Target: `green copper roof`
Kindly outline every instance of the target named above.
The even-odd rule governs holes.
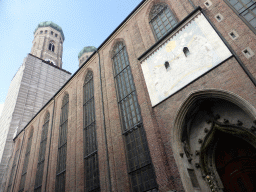
[[[35,31],[36,32],[38,28],[43,27],[49,27],[47,26],[51,27],[56,30],[60,32],[62,36],[64,42],[65,39],[64,34],[61,27],[51,21],[47,21],[39,23],[34,32],[35,35]]]
[[[88,46],[86,47],[85,47],[80,51],[78,55],[78,60],[84,53],[89,52],[93,52],[97,50],[97,48],[93,46]]]

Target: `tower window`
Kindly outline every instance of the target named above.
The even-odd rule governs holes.
[[[42,32],[44,31],[40,31],[40,34],[44,33]]]
[[[49,45],[49,50],[53,52],[54,52],[55,45],[54,47],[54,45],[51,41]]]
[[[186,57],[190,54],[189,50],[186,46],[185,48],[184,46],[183,51]]]
[[[55,34],[55,38],[56,37],[59,35]]]
[[[53,35],[53,31],[51,31],[51,35]]]
[[[177,22],[173,14],[167,5],[163,3],[159,4],[157,4],[152,7],[149,17],[150,18],[150,22],[149,22],[151,26],[155,36],[157,40],[158,40],[170,31],[177,23]]]
[[[47,30],[45,30],[45,34],[47,34]]]

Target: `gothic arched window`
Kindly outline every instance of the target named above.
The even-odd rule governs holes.
[[[157,40],[158,40],[170,31],[177,23],[177,22],[173,14],[167,5],[163,3],[159,3],[161,4],[155,4],[152,8],[149,15],[150,22],[149,22],[151,26],[155,36]]]
[[[27,143],[26,151],[25,156],[25,158],[23,166],[21,179],[19,188],[19,192],[24,191],[25,183],[26,179],[27,169],[29,161],[31,146],[32,142],[33,132],[34,130],[32,126]]]
[[[147,140],[140,112],[135,86],[133,80],[129,62],[128,56],[125,45],[121,42],[118,42],[115,46],[113,52],[113,58],[112,56],[113,63],[114,77],[116,85],[117,95],[122,128],[122,133],[124,137],[126,148],[128,171],[130,177],[130,181],[132,189],[131,191],[150,191],[157,188],[157,184],[155,179],[155,175],[151,161],[150,154],[148,147]]]
[[[49,48],[48,49],[53,52],[54,52],[54,50],[55,46],[54,46],[53,42],[50,42],[49,44]]]
[[[18,141],[17,146],[18,146],[15,153],[11,169],[11,172],[9,178],[9,182],[7,188],[7,192],[10,192],[11,191],[14,178],[16,167],[18,163],[18,159],[20,148],[20,141]]]
[[[43,172],[44,168],[45,156],[47,140],[48,133],[49,121],[50,117],[50,113],[48,111],[46,115],[45,114],[44,123],[42,129],[41,136],[39,152],[38,162],[37,165],[37,169],[35,182],[34,189],[35,192],[40,192],[42,189]]]
[[[256,1],[254,0],[225,0],[233,9],[239,16],[243,20],[251,27],[254,29],[254,33],[256,29]]]
[[[68,124],[68,120],[69,96],[67,93],[63,98],[62,103],[60,121],[59,133],[58,152],[57,166],[56,177],[56,186],[55,190],[56,192],[60,192],[65,191],[65,184],[66,170],[66,166],[67,146],[67,140]]]
[[[93,74],[91,70],[86,75],[83,88],[83,118],[84,124],[83,122],[84,142],[84,159],[85,175],[85,179],[86,183],[85,186],[86,192],[92,192],[90,191],[96,192],[100,191],[99,171],[98,160],[97,146],[96,125],[95,115],[94,98],[94,97]]]

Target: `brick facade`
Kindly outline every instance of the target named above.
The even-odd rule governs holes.
[[[142,72],[141,63],[138,58],[157,42],[149,24],[149,12],[154,4],[163,2],[167,4],[179,23],[194,10],[191,1],[185,0],[160,0],[156,1],[148,0],[142,2],[132,13],[98,49],[89,58],[72,77],[41,110],[14,140],[14,144],[21,140],[21,153],[13,186],[14,191],[18,191],[19,183],[29,130],[33,127],[34,131],[33,141],[25,186],[25,191],[33,191],[34,187],[41,133],[45,112],[50,111],[50,120],[46,150],[43,180],[43,191],[55,191],[55,186],[58,142],[61,108],[61,104],[65,93],[69,94],[68,130],[67,139],[66,184],[66,191],[84,191],[85,182],[84,173],[83,146],[83,90],[84,78],[89,70],[93,71],[96,127],[99,163],[100,185],[101,191],[132,191],[127,170],[127,155],[124,138],[122,134],[120,113],[117,101],[116,86],[113,71],[113,49],[116,43],[122,41],[125,45],[128,56],[144,127],[151,158],[154,169],[159,191],[211,191],[199,178],[199,188],[193,188],[182,162],[184,160],[179,155],[181,151],[177,139],[182,136],[175,134],[176,124],[181,118],[179,112],[193,93],[206,92],[213,96],[219,92],[229,93],[246,103],[243,109],[245,112],[247,107],[251,109],[250,120],[254,121],[256,104],[254,98],[256,93],[255,84],[255,56],[247,59],[241,51],[250,46],[252,51],[256,52],[255,41],[255,32],[248,27],[224,1],[220,0],[212,1],[212,5],[208,9],[202,1],[193,0],[194,5],[202,7],[201,11],[209,20],[219,35],[223,37],[224,42],[233,55],[221,63],[158,104],[152,107],[146,83]],[[239,34],[239,38],[232,40],[228,34],[233,29]],[[219,13],[225,18],[219,23],[214,16]],[[195,161],[187,165],[191,167],[195,166]],[[223,96],[224,100],[228,98]],[[157,44],[161,43],[161,39]]]

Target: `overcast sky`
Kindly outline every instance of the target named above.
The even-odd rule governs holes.
[[[91,1],[87,0],[4,0],[0,1],[0,84],[0,104],[4,103],[8,90],[11,81],[24,59],[31,50],[33,38],[33,32],[39,23],[45,21],[52,21],[62,27],[65,36],[65,40],[63,44],[63,69],[69,71],[73,74],[78,68],[78,53],[85,46],[93,46],[98,47],[130,13],[142,0],[95,0]]]

